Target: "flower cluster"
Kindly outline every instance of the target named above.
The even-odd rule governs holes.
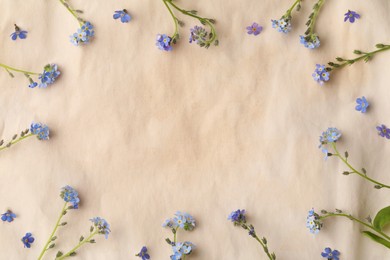
[[[32,123],[30,128],[30,132],[34,135],[36,135],[39,140],[49,140],[49,128],[48,126],[41,123]]]
[[[321,253],[321,255],[323,258],[327,258],[329,260],[339,260],[340,252],[337,250],[332,250],[332,249],[328,247],[323,250],[325,251]]]
[[[25,248],[30,248],[32,243],[33,243],[35,239],[34,238],[31,233],[26,233],[24,237],[20,240],[23,242]]]
[[[106,220],[102,218],[98,217],[97,217],[90,219],[90,220],[97,229],[97,233],[105,235],[106,240],[107,239],[110,232],[111,232],[110,227],[110,226]]]
[[[244,223],[246,223],[245,210],[241,210],[239,209],[235,211],[234,211],[228,216],[228,220],[232,221],[234,224],[235,225],[240,225]]]
[[[11,222],[15,219],[13,218],[16,218],[16,213],[15,215],[12,211],[8,210],[6,210],[8,211],[2,214],[1,215],[1,220],[4,222]]]
[[[324,131],[320,137],[320,143],[319,147],[325,155],[325,160],[329,156],[333,154],[329,153],[328,147],[326,145],[330,143],[335,143],[341,136],[341,132],[336,128],[331,127]]]
[[[86,44],[90,42],[90,40],[94,35],[93,25],[89,22],[83,22],[83,23],[76,33],[70,35],[70,40],[73,45],[78,46],[82,44]]]
[[[319,37],[315,34],[309,34],[311,35],[303,36],[301,34],[300,39],[300,43],[304,45],[306,48],[310,49],[314,49],[319,47],[320,45],[320,41]]]
[[[163,227],[169,227],[169,228],[177,230],[179,228],[183,229],[187,231],[192,231],[195,227],[195,220],[191,215],[187,213],[183,213],[179,211],[178,210],[175,214],[175,217],[173,218],[168,219],[164,222]]]
[[[361,112],[362,113],[366,113],[367,109],[369,105],[369,104],[365,97],[363,95],[361,98],[357,98],[356,101],[357,104],[355,108],[356,110]]]
[[[22,39],[26,39],[27,37],[27,31],[23,30],[21,30],[15,23],[14,27],[15,25],[15,32],[14,32],[10,35],[11,39],[15,41],[18,38]]]
[[[78,208],[80,201],[79,196],[78,198],[78,193],[75,189],[68,185],[64,187],[63,187],[61,191],[60,196],[65,202],[68,202],[72,204],[71,209],[78,209]]]
[[[121,22],[123,23],[127,23],[131,20],[131,16],[128,13],[126,9],[121,10],[115,11],[114,16],[113,14],[113,19],[119,19],[120,17]]]
[[[390,128],[388,128],[383,124],[376,127],[376,128],[378,131],[378,135],[382,137],[384,137],[388,139],[390,139]]]
[[[274,28],[277,29],[278,32],[281,32],[286,34],[291,31],[291,16],[289,17],[282,17],[281,19],[277,20],[271,20],[273,29]]]
[[[59,72],[58,67],[56,64],[49,64],[45,66],[43,71],[40,75],[39,73],[39,79],[42,81],[39,83],[39,87],[41,88],[45,88],[49,85],[53,84],[60,74],[60,70]],[[29,87],[32,88],[36,87],[38,84],[30,79],[30,83]]]
[[[191,254],[192,251],[195,247],[196,246],[192,243],[187,241],[182,243],[181,242],[177,242],[173,247],[172,245],[173,255],[170,256],[171,260],[181,260],[185,258],[183,256]]]
[[[190,32],[189,43],[195,42],[201,47],[207,47],[208,41],[208,39],[212,37],[212,35],[208,33],[204,27],[200,26],[196,26],[192,28],[191,27]]]
[[[329,78],[330,74],[328,70],[325,66],[325,65],[316,64],[316,68],[313,74],[312,75],[313,79],[319,83],[320,85],[324,85],[322,84],[330,79]]]
[[[306,227],[309,228],[310,232],[314,234],[320,233],[319,232],[323,225],[319,217],[320,217],[313,209],[309,211],[306,222]]]
[[[156,46],[161,50],[168,51],[172,51],[173,47],[172,49],[171,43],[172,45],[172,41],[171,37],[170,37],[165,34],[158,34],[156,40]]]
[[[139,257],[143,260],[151,259],[150,258],[150,256],[147,251],[148,251],[147,248],[148,247],[143,246],[141,250],[138,254],[135,255]]]

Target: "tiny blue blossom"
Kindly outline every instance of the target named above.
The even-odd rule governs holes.
[[[178,210],[175,214],[175,217],[171,219],[168,219],[164,222],[163,227],[168,227],[172,229],[176,229],[179,228],[183,229],[187,231],[191,231],[195,228],[196,222],[195,224],[195,220],[190,214],[186,213],[183,213],[179,211]]]
[[[49,64],[44,67],[44,71],[39,75],[39,79],[42,81],[39,83],[39,87],[41,88],[45,88],[49,85],[53,84],[60,74],[60,72],[56,64]]]
[[[36,135],[39,140],[49,140],[49,136],[50,132],[48,126],[40,123],[34,123],[34,121],[31,125],[30,130],[31,133],[35,135]]]
[[[151,259],[150,258],[150,256],[147,251],[147,247],[143,246],[141,250],[136,256],[140,257],[143,260]]]
[[[34,88],[39,85],[38,84],[37,82],[32,82],[29,84],[29,88]]]
[[[176,244],[172,246],[173,254],[172,256],[171,254],[171,260],[182,260],[183,256],[183,255],[187,255],[191,254],[191,253],[195,247],[196,246],[192,243],[187,241],[182,243],[181,242],[177,242]]]
[[[70,35],[70,40],[73,45],[78,46],[82,44],[86,44],[90,42],[90,40],[94,35],[93,25],[89,22],[84,22],[78,30],[74,34]]]
[[[228,216],[228,220],[230,220],[236,225],[240,225],[242,223],[246,223],[246,221],[245,210],[241,210],[239,209],[235,211],[234,211]]]
[[[15,24],[15,32],[10,35],[11,39],[15,41],[18,37],[21,39],[26,39],[27,35],[28,32],[23,30],[19,30],[21,29]]]
[[[329,260],[339,260],[340,252],[337,250],[332,250],[332,249],[328,247],[323,250],[325,251],[321,253],[321,255],[323,258],[327,258]]]
[[[337,141],[341,136],[342,135],[340,131],[336,128],[332,127],[329,127],[325,132],[324,131],[320,137],[320,142],[322,145],[324,144],[337,142]]]
[[[344,21],[345,23],[348,19],[350,23],[354,23],[355,21],[355,19],[360,19],[360,15],[354,11],[347,10],[349,11],[343,15],[345,16]]]
[[[171,43],[172,45],[172,41],[171,37],[170,37],[165,34],[158,34],[156,40],[156,46],[161,50],[168,51],[172,51],[173,47],[172,49]]]
[[[330,73],[327,70],[325,66],[325,65],[316,64],[316,68],[313,74],[312,75],[313,79],[319,83],[321,85],[323,85],[323,83],[329,80]]]
[[[314,34],[306,36],[304,36],[300,35],[300,43],[303,44],[306,48],[310,49],[314,49],[320,47],[320,40],[318,36]]]
[[[8,210],[7,212],[2,214],[1,216],[1,220],[4,222],[11,222],[15,219],[13,218],[16,218],[16,213],[15,215],[12,211]]]
[[[251,26],[246,27],[248,35],[249,34],[253,34],[255,36],[259,35],[263,29],[263,27],[258,24],[254,22]]]
[[[369,105],[369,104],[365,97],[363,95],[361,98],[357,98],[356,101],[357,104],[355,108],[356,110],[361,112],[362,113],[366,113],[367,109]]]
[[[319,215],[316,213],[315,213],[314,209],[313,209],[309,211],[306,222],[306,227],[309,228],[310,232],[314,234],[320,233],[319,232],[322,227],[322,224],[319,219]]]
[[[61,191],[60,196],[65,202],[68,202],[72,204],[72,208],[74,209],[78,209],[78,206],[80,202],[80,200],[78,196],[78,192],[73,188],[71,186],[67,185],[68,186],[63,187]]]
[[[111,232],[110,227],[110,226],[106,220],[102,218],[98,217],[97,217],[90,219],[91,223],[92,221],[94,225],[98,230],[98,233],[101,234],[105,235],[106,240],[107,239],[110,232]]]
[[[30,248],[32,243],[33,243],[35,239],[34,238],[31,233],[26,233],[26,234],[21,240],[23,243],[25,248]]]
[[[278,20],[271,20],[273,29],[274,28],[277,29],[278,32],[281,32],[286,34],[291,31],[291,17],[289,18],[282,18]]]
[[[390,129],[388,128],[383,124],[376,127],[377,131],[378,129],[378,134],[382,137],[387,137],[385,138],[390,139]]]
[[[126,9],[121,10],[115,11],[114,15],[113,16],[114,19],[118,19],[120,18],[122,23],[127,23],[131,20],[131,16],[128,13]]]

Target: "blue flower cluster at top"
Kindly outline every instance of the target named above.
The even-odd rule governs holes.
[[[320,233],[319,232],[322,227],[322,224],[319,219],[319,215],[313,211],[315,210],[313,209],[309,211],[306,222],[306,227],[309,228],[310,232],[314,234]]]
[[[329,127],[325,132],[323,132],[319,139],[320,143],[319,147],[325,155],[325,160],[328,158],[329,154],[328,147],[327,149],[326,144],[331,143],[335,143],[341,136],[341,132],[336,128]]]
[[[15,219],[13,218],[16,218],[16,213],[15,215],[12,211],[8,210],[7,212],[2,214],[1,216],[1,220],[4,222],[11,222]]]
[[[90,40],[94,35],[93,25],[89,22],[84,22],[81,27],[81,28],[78,29],[77,32],[70,36],[70,42],[76,46],[78,46],[82,44],[86,44],[90,42]]]
[[[246,223],[245,210],[241,210],[239,209],[235,211],[234,211],[228,216],[228,220],[231,220],[235,225],[239,225],[243,223]]]
[[[30,128],[30,132],[35,135],[37,135],[37,138],[40,140],[49,140],[49,130],[48,126],[40,123],[32,123]]]
[[[78,193],[75,189],[68,185],[64,187],[63,187],[61,191],[60,196],[65,202],[68,202],[72,204],[72,208],[77,210],[80,202],[79,196],[78,198]]]
[[[179,211],[177,211],[174,218],[168,219],[163,223],[163,227],[168,227],[172,229],[176,229],[180,228],[185,230],[188,231],[192,231],[195,227],[195,220],[191,215],[187,213],[183,213]]]
[[[131,20],[131,16],[128,13],[126,9],[122,9],[124,10],[115,11],[114,15],[113,16],[114,19],[119,19],[119,17],[122,23],[127,23]]]
[[[310,34],[312,35],[304,36],[300,35],[300,43],[304,45],[306,48],[313,49],[318,48],[320,45],[320,40],[318,36],[314,34]]]
[[[323,83],[329,80],[330,73],[327,70],[325,66],[325,65],[316,64],[316,68],[313,74],[312,75],[313,79],[319,83],[321,85],[323,85]]]
[[[291,17],[289,18],[284,18],[284,17],[278,20],[271,20],[273,29],[274,28],[277,29],[278,32],[287,33],[291,31]]]
[[[171,37],[170,37],[165,34],[158,34],[156,40],[156,46],[161,50],[168,51],[172,51],[173,47],[172,49],[171,43],[172,45],[172,41]]]
[[[189,255],[195,247],[196,246],[192,243],[187,241],[182,243],[181,242],[177,242],[173,247],[172,245],[173,255],[170,256],[171,260],[181,260],[183,259],[183,255]]]
[[[110,227],[110,226],[106,220],[102,218],[98,217],[97,217],[90,219],[91,223],[92,221],[94,225],[98,230],[98,233],[101,234],[105,235],[106,240],[107,239],[110,232],[111,232]]]

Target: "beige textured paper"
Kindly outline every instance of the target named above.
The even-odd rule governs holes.
[[[0,224],[0,259],[36,259],[52,228],[62,206],[58,190],[68,183],[79,191],[82,202],[79,210],[70,212],[65,218],[69,225],[59,230],[57,249],[69,250],[89,228],[89,218],[101,215],[112,225],[112,233],[108,240],[98,236],[96,245],[87,245],[79,251],[77,259],[136,259],[134,255],[144,245],[148,246],[153,259],[168,259],[171,252],[164,239],[171,234],[160,225],[177,210],[188,212],[196,218],[198,225],[192,233],[179,233],[179,239],[192,241],[198,246],[190,259],[237,260],[266,258],[259,245],[243,231],[227,221],[228,214],[239,207],[248,210],[248,221],[254,224],[259,234],[268,238],[270,250],[274,251],[279,259],[321,259],[320,253],[327,246],[339,249],[344,260],[390,258],[388,250],[360,235],[361,227],[346,219],[334,219],[325,222],[324,230],[314,237],[305,227],[306,212],[312,207],[331,209],[337,207],[363,218],[390,204],[389,191],[373,189],[371,185],[354,176],[343,176],[344,165],[331,157],[326,163],[318,147],[318,136],[329,126],[338,127],[343,133],[340,150],[348,149],[351,161],[358,168],[364,166],[373,178],[390,184],[389,166],[390,142],[376,135],[375,126],[380,123],[390,125],[389,53],[380,54],[368,64],[359,63],[331,75],[331,81],[321,88],[310,78],[316,63],[325,63],[338,56],[351,57],[353,49],[371,50],[378,42],[390,43],[390,5],[388,0],[364,1],[326,1],[315,29],[322,38],[320,50],[309,51],[298,43],[314,1],[304,1],[300,16],[294,16],[292,33],[284,36],[271,28],[270,19],[280,17],[292,1],[251,0],[241,1],[179,1],[183,8],[198,10],[200,14],[217,19],[220,46],[206,50],[187,43],[188,31],[195,21],[179,16],[187,23],[181,32],[183,38],[172,53],[164,53],[155,48],[156,33],[172,33],[172,21],[161,0],[89,1],[71,0],[73,7],[84,10],[83,17],[96,25],[96,36],[90,46],[73,47],[67,37],[77,29],[77,22],[58,1],[0,0],[0,16],[1,46],[0,61],[13,66],[39,71],[48,62],[58,63],[62,74],[57,83],[46,89],[29,89],[23,75],[11,79],[4,70],[0,74],[0,135],[7,139],[30,124],[32,120],[47,123],[52,131],[51,141],[45,142],[29,139],[0,154],[0,210],[12,208],[18,217],[13,224]],[[355,98],[365,95],[371,103],[369,112],[363,115],[354,110]],[[134,18],[128,25],[112,19],[113,11],[127,8]],[[14,22],[28,31],[27,39],[14,42],[9,39]],[[349,9],[359,12],[363,17],[353,24],[343,23],[343,14]],[[247,35],[245,27],[255,21],[264,26],[263,32],[257,37]],[[32,232],[36,239],[31,249],[24,249],[20,238],[27,232]],[[56,249],[47,254],[47,259],[53,259]]]

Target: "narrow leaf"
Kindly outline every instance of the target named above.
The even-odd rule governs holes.
[[[376,242],[383,245],[388,248],[390,249],[390,242],[369,231],[363,231],[362,234],[370,238]]]

